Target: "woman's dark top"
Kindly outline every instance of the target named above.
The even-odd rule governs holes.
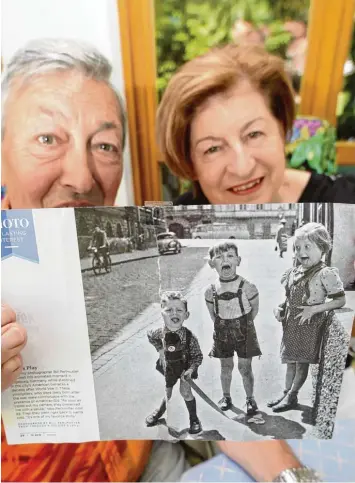
[[[312,174],[298,202],[329,202],[355,204],[355,176],[329,176],[313,173]],[[174,203],[176,205],[196,205],[211,204],[200,189],[199,192],[196,196],[191,192],[184,193],[178,197]]]

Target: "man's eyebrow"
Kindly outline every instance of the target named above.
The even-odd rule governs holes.
[[[40,113],[41,113],[49,117],[53,118],[57,116],[59,116],[65,118],[67,117],[61,111],[48,109],[49,108],[40,107],[39,109]]]
[[[120,131],[122,130],[121,125],[114,122],[102,122],[97,129],[93,132],[92,137],[101,132],[108,130],[116,130]]]

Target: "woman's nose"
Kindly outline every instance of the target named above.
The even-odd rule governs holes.
[[[228,171],[238,177],[245,180],[249,179],[253,172],[255,167],[256,163],[255,159],[245,145],[239,141],[234,143],[229,161],[228,167]]]

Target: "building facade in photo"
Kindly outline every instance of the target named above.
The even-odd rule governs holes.
[[[169,230],[175,232],[179,238],[190,238],[193,231],[197,229],[199,225],[210,225],[215,231],[222,230],[224,225],[228,225],[231,232],[231,237],[238,239],[269,239],[275,237],[281,218],[286,219],[286,225],[291,235],[298,218],[297,204],[269,203],[271,204],[259,204],[221,205],[185,206],[165,207],[165,215]]]

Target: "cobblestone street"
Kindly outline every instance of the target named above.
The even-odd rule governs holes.
[[[148,250],[111,256],[113,264],[111,273],[95,276],[91,270],[82,273],[91,349],[92,355],[101,347],[119,335],[124,328],[151,304],[159,302],[159,294],[160,282],[158,260],[156,256],[157,249]],[[161,268],[160,273],[162,281],[166,280],[166,276],[172,273],[177,273],[177,282],[184,286],[188,286],[195,275],[204,264],[203,255],[207,249],[197,247],[177,255],[168,255],[161,257]],[[181,257],[185,257],[183,262],[188,264],[189,269],[178,275],[178,268],[181,263]],[[85,259],[81,269],[85,268],[91,263],[91,259]]]

